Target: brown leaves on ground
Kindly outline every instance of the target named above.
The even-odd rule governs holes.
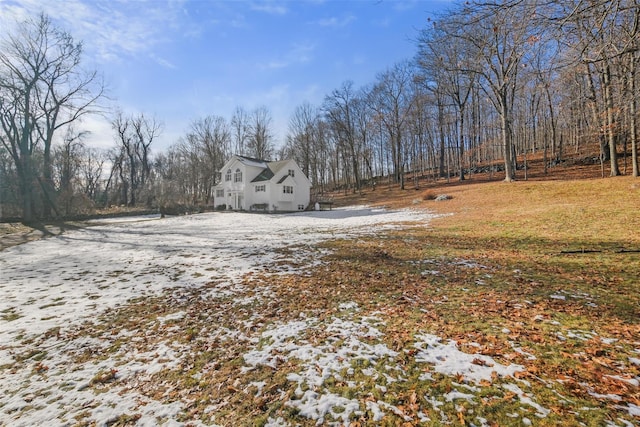
[[[420,412],[438,420],[437,408],[425,401],[428,396],[447,394],[465,385],[461,375],[448,378],[433,371],[429,364],[416,364],[415,334],[425,332],[456,342],[460,351],[492,357],[496,363],[522,365],[525,369],[513,375],[530,386],[525,397],[550,410],[548,419],[535,419],[541,425],[593,423],[607,419],[633,419],[613,396],[621,396],[625,403],[640,405],[640,366],[629,361],[639,358],[640,316],[640,265],[635,254],[609,252],[613,239],[638,223],[624,214],[625,209],[639,209],[637,198],[625,198],[617,216],[596,215],[598,209],[609,215],[613,209],[598,198],[584,202],[557,183],[517,183],[504,190],[505,183],[449,187],[454,198],[437,209],[455,208],[456,215],[437,220],[432,227],[413,227],[364,238],[328,242],[315,249],[319,264],[295,274],[283,274],[288,262],[266,266],[263,273],[248,274],[240,284],[213,283],[204,288],[171,290],[161,298],[139,300],[106,313],[96,325],[88,324],[74,332],[113,340],[110,350],[118,357],[132,351],[153,358],[156,347],[164,342],[184,349],[179,367],[164,369],[146,378],[127,379],[122,386],[157,400],[187,402],[184,419],[227,425],[261,425],[269,416],[280,417],[297,425],[314,425],[316,421],[305,419],[284,404],[293,396],[296,385],[287,379],[287,374],[298,370],[298,360],[277,359],[276,367],[258,366],[245,372],[243,356],[269,326],[307,317],[329,322],[343,310],[340,305],[354,302],[360,316],[374,315],[381,318],[384,344],[398,353],[398,364],[407,376],[406,381],[387,383],[384,394],[371,383],[355,393],[362,402],[377,402],[381,397],[393,407],[384,419],[385,425],[417,425]],[[490,425],[503,425],[515,411],[525,411],[519,394],[502,387],[499,377],[477,383],[476,399],[496,418],[486,421]],[[445,404],[449,422],[463,425],[475,422],[465,400]],[[575,193],[590,194],[608,189],[615,195],[624,193],[624,181],[616,191],[602,183],[576,183]],[[562,248],[584,244],[606,248],[606,252],[587,255],[560,255]],[[94,385],[107,388],[119,379],[115,370],[98,374]],[[109,334],[111,330],[130,330],[132,338],[122,344]],[[312,343],[326,342],[327,332],[318,330],[303,338]],[[575,408],[592,407],[593,421],[575,412]],[[640,245],[640,237],[624,235],[624,246]],[[375,425],[369,413],[350,425]],[[349,391],[344,381],[331,383],[336,391]],[[484,368],[489,363],[478,355],[471,363]],[[418,380],[423,373],[435,378],[430,382]],[[177,312],[185,313],[173,320],[161,320]],[[78,360],[96,356],[78,351]],[[282,250],[285,255],[297,252],[294,247]],[[429,200],[417,206],[433,208]],[[593,240],[596,230],[604,230]]]

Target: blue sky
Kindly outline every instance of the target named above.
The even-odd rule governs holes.
[[[249,110],[265,104],[271,111],[276,146],[280,146],[286,135],[289,118],[295,107],[306,101],[319,106],[324,97],[346,80],[352,80],[357,87],[373,82],[376,75],[395,63],[412,57],[416,50],[414,39],[429,17],[447,7],[446,0],[403,1],[379,0],[216,1],[203,0],[0,0],[0,28],[7,28],[8,22],[44,11],[60,26],[84,43],[86,55],[85,65],[95,68],[104,75],[112,106],[117,106],[126,112],[153,115],[164,124],[163,134],[155,145],[155,150],[163,150],[185,134],[192,120],[209,115],[219,115],[229,119],[237,105]],[[85,126],[91,129],[90,144],[103,147],[113,146],[112,133],[106,120],[95,117],[85,121]]]

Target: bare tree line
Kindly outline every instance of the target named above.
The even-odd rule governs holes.
[[[0,204],[25,219],[71,214],[86,209],[116,205],[158,207],[173,205],[213,205],[219,170],[232,153],[263,159],[293,157],[311,180],[317,193],[339,188],[356,192],[385,179],[404,188],[408,179],[416,187],[421,179],[466,179],[475,172],[489,170],[508,181],[526,178],[526,156],[542,155],[545,169],[562,164],[568,156],[601,164],[602,175],[638,174],[638,54],[640,18],[640,0],[512,0],[495,2],[478,1],[460,2],[416,32],[416,55],[381,71],[372,82],[360,87],[348,80],[326,95],[320,106],[304,102],[293,110],[284,144],[276,150],[270,109],[265,106],[248,111],[238,106],[230,119],[214,115],[194,119],[183,137],[163,152],[152,153],[152,145],[162,131],[161,121],[144,114],[126,115],[118,111],[111,118],[115,147],[104,153],[83,145],[84,133],[75,131],[82,116],[94,112],[104,89],[95,72],[84,72],[80,66],[81,44],[75,44],[69,35],[53,27],[44,15],[22,27],[23,34],[5,37],[0,62],[0,177]],[[66,132],[57,146],[53,141],[55,131]]]
[[[59,216],[56,186],[54,179],[54,134],[88,114],[94,112],[95,101],[102,96],[103,86],[96,72],[88,72],[79,67],[82,54],[82,45],[75,42],[69,34],[54,27],[48,17],[41,15],[24,23],[16,33],[7,35],[2,41],[0,52],[0,140],[2,167],[2,206],[7,197],[13,198],[14,204],[19,206],[22,219],[29,222],[37,216],[49,217],[54,210]],[[76,138],[67,136],[68,141]]]
[[[309,150],[306,135],[297,125],[291,126],[286,150],[304,164],[307,160],[301,153],[326,150],[323,175],[311,173],[312,181],[321,187],[330,181],[360,191],[363,181],[372,182],[384,176],[403,187],[406,176],[458,177],[462,181],[482,164],[491,164],[493,170],[502,172],[506,181],[514,180],[525,164],[516,162],[531,153],[543,152],[545,168],[562,163],[569,149],[576,155],[587,156],[594,145],[601,147],[596,157],[584,161],[600,161],[604,177],[606,167],[612,177],[623,173],[638,176],[637,119],[638,84],[637,79],[640,5],[637,0],[603,1],[599,0],[553,1],[515,0],[498,2],[466,2],[430,22],[416,37],[417,53],[413,60],[400,63],[379,74],[373,83],[357,90],[350,81],[327,96],[310,123],[330,130],[314,150]],[[296,147],[302,140],[305,148]]]

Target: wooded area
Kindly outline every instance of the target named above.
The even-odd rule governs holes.
[[[416,56],[391,66],[362,88],[347,80],[326,96],[321,106],[302,102],[291,115],[287,138],[277,150],[270,110],[265,105],[250,112],[239,106],[230,119],[213,114],[194,119],[186,135],[164,152],[152,152],[152,144],[162,132],[162,122],[142,113],[128,117],[121,112],[111,113],[114,147],[105,153],[84,145],[79,117],[98,112],[104,87],[96,72],[82,68],[82,45],[43,16],[25,22],[15,34],[3,34],[0,55],[0,217],[30,221],[40,218],[72,216],[115,205],[158,207],[171,205],[212,206],[218,170],[231,154],[265,158],[294,158],[311,180],[317,192],[340,188],[356,192],[384,178],[405,188],[405,180],[448,178],[466,179],[470,174],[489,169],[508,181],[523,178],[518,158],[542,154],[546,170],[570,157],[601,164],[602,175],[638,174],[638,77],[640,0],[514,0],[494,2],[460,2],[415,33]]]

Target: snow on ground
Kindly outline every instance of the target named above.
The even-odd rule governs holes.
[[[111,343],[74,335],[74,327],[134,298],[158,295],[170,289],[199,287],[214,281],[221,285],[212,292],[232,293],[244,275],[274,265],[280,256],[273,249],[295,246],[296,250],[286,260],[308,263],[313,244],[329,238],[347,238],[397,227],[400,222],[427,222],[433,216],[419,211],[389,211],[364,207],[328,211],[277,215],[262,215],[243,213],[213,213],[161,219],[143,217],[138,220],[112,221],[0,251],[0,416],[0,423],[17,426],[73,424],[74,417],[81,413],[99,425],[106,425],[135,406],[141,424],[181,425],[176,420],[181,405],[165,404],[126,390],[95,393],[88,385],[111,379],[151,374],[176,365],[181,350],[171,343],[161,344],[150,354],[126,354],[127,362],[119,362],[117,371],[109,358],[90,363],[71,362],[83,351],[99,354],[119,337],[126,337],[127,331],[114,331]],[[156,320],[160,324],[179,317],[180,313]],[[228,331],[230,337],[237,337],[237,331]],[[305,381],[315,381],[309,372]]]
[[[106,426],[134,413],[137,425],[181,426],[187,401],[163,399],[171,390],[142,394],[136,389],[153,375],[168,370],[179,370],[191,349],[175,337],[181,333],[179,323],[193,315],[190,306],[146,320],[137,330],[111,330],[103,323],[93,324],[93,335],[86,336],[85,321],[99,322],[100,314],[110,313],[135,298],[165,295],[176,300],[189,297],[189,290],[203,289],[198,298],[223,299],[234,307],[250,307],[253,300],[271,298],[270,289],[245,289],[241,279],[250,272],[304,273],[304,267],[315,264],[316,243],[330,238],[351,238],[397,227],[402,223],[411,222],[426,225],[432,216],[418,211],[389,211],[359,207],[329,211],[276,215],[237,213],[212,213],[161,219],[148,217],[109,222],[8,249],[0,253],[0,425],[25,426],[41,425],[54,426],[73,425],[80,421]],[[240,375],[264,366],[275,368],[289,360],[299,368],[285,377],[295,391],[285,403],[300,415],[330,425],[348,425],[352,417],[367,411],[377,422],[390,413],[408,422],[429,422],[428,416],[413,420],[399,408],[381,400],[361,400],[335,393],[328,384],[337,381],[354,390],[371,381],[383,394],[390,382],[405,381],[401,360],[410,353],[417,363],[429,364],[434,372],[458,377],[462,382],[440,400],[433,396],[422,396],[439,414],[443,422],[448,422],[439,407],[455,400],[472,402],[480,384],[501,377],[504,389],[519,397],[521,404],[533,408],[538,418],[550,413],[525,392],[526,383],[513,378],[523,366],[501,364],[486,355],[463,353],[452,340],[444,344],[439,337],[416,331],[414,348],[394,351],[384,343],[383,321],[374,314],[362,315],[357,304],[346,300],[328,320],[302,316],[295,321],[279,322],[275,319],[254,336],[216,323],[199,333],[212,342],[242,341],[248,345]],[[259,396],[270,385],[263,382],[251,382],[250,391]],[[267,426],[289,426],[283,418],[269,418]],[[458,265],[486,268],[466,260],[460,260]],[[156,335],[152,346],[146,345],[147,333]],[[432,381],[430,372],[422,374],[421,381]],[[205,425],[197,420],[189,420],[189,426]],[[215,404],[206,410],[215,416]],[[247,319],[246,329],[257,325]],[[636,413],[637,407],[628,406],[629,413]],[[488,425],[479,416],[478,425]]]
[[[323,239],[377,232],[400,221],[422,221],[430,219],[428,214],[411,211],[394,212],[360,207],[347,209],[286,215],[266,215],[235,213],[216,213],[148,220],[90,227],[8,249],[0,254],[0,291],[3,297],[0,303],[0,313],[10,313],[14,320],[0,331],[0,342],[7,343],[24,332],[41,333],[55,327],[60,327],[122,303],[132,298],[156,294],[170,287],[203,285],[213,279],[235,281],[250,271],[257,271],[276,260],[272,249],[295,245],[311,245]],[[4,360],[5,352],[0,352],[0,360]]]

